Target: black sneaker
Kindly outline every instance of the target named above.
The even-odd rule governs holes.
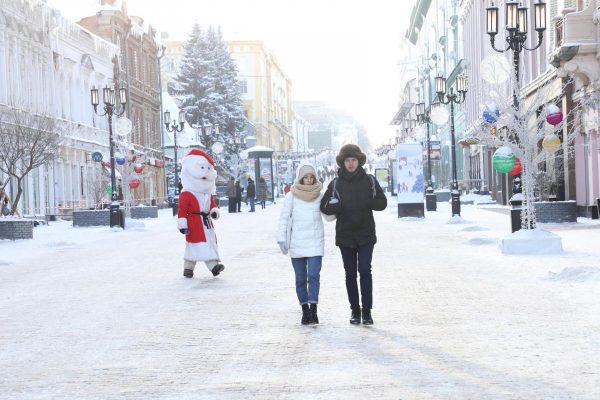
[[[373,320],[371,314],[371,309],[365,308],[363,308],[362,311],[362,323],[365,325],[373,325]]]
[[[193,270],[189,269],[184,269],[183,276],[184,274],[184,277],[188,278],[192,278],[193,276]]]
[[[349,322],[354,325],[362,323],[361,322],[361,312],[360,308],[353,308],[352,310],[351,317]]]
[[[213,276],[217,276],[225,269],[224,265],[220,264],[216,264],[211,271],[213,275]]]

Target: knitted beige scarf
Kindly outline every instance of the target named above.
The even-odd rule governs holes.
[[[304,201],[310,202],[316,199],[320,194],[322,188],[322,184],[318,180],[316,184],[310,185],[305,185],[298,183],[296,183],[292,186],[291,191],[293,195]]]

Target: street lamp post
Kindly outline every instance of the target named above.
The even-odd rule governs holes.
[[[454,89],[450,87],[450,92],[446,94],[446,78],[440,76],[436,77],[436,91],[440,103],[445,104],[450,104],[451,132],[452,173],[452,185],[451,194],[452,216],[460,216],[460,196],[457,179],[456,150],[454,115],[454,104],[460,104],[464,102],[467,89],[467,78],[463,75],[461,75],[456,78],[456,89],[458,93],[454,93]]]
[[[115,93],[115,88],[107,86],[103,88],[103,105],[104,113],[98,113],[99,97],[98,89],[94,87],[91,90],[91,103],[96,114],[100,116],[108,116],[109,140],[110,164],[111,184],[110,225],[111,228],[117,226],[123,227],[123,222],[120,214],[119,205],[117,194],[116,178],[112,124],[113,115],[118,117],[124,114],[127,101],[127,92],[125,88],[118,88],[118,102]]]
[[[507,33],[506,38],[507,46],[503,49],[496,48],[495,43],[495,38],[498,33],[498,8],[492,1],[490,6],[486,8],[486,29],[487,33],[490,37],[490,42],[493,49],[498,52],[503,53],[511,50],[513,57],[513,67],[516,80],[516,84],[513,90],[513,105],[516,113],[519,107],[518,93],[519,91],[519,71],[520,53],[524,50],[533,51],[541,46],[544,32],[546,29],[546,4],[541,0],[534,4],[534,29],[537,33],[537,44],[532,48],[528,48],[525,44],[527,40],[527,24],[528,8],[514,0],[506,1],[506,27]],[[521,173],[513,179],[513,194],[521,192]],[[518,145],[518,137],[515,136],[513,140]]]
[[[174,161],[175,169],[174,167],[175,181],[175,193],[173,205],[173,215],[176,215],[178,212],[178,205],[179,187],[178,164],[178,154],[177,137],[177,133],[182,131],[184,129],[185,119],[185,115],[184,111],[179,111],[179,124],[174,120],[171,122],[170,112],[167,109],[164,113],[164,118],[166,130],[174,134]]]
[[[417,118],[417,122],[420,124],[426,123],[427,127],[426,129],[427,133],[427,152],[428,174],[426,193],[426,211],[436,211],[437,207],[437,196],[434,192],[432,181],[431,147],[430,138],[430,128],[431,120],[430,116],[431,106],[427,110],[424,102],[420,102],[415,105],[415,110]]]

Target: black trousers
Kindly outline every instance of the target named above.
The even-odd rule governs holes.
[[[356,308],[360,307],[361,299],[363,308],[371,309],[373,301],[372,290],[372,283],[371,264],[374,247],[374,243],[368,243],[355,248],[339,246],[342,257],[345,271],[345,280],[348,298],[351,308]],[[357,280],[358,274],[360,274],[360,300]]]

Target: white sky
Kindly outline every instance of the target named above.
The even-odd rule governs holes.
[[[292,99],[327,101],[333,106],[348,110],[367,128],[374,144],[386,142],[395,130],[388,125],[397,110],[399,93],[398,72],[396,62],[399,57],[399,41],[406,30],[413,1],[399,1],[319,0],[230,0],[208,1],[174,0],[167,2],[155,0],[128,0],[129,14],[139,15],[159,31],[169,31],[171,38],[186,39],[194,20],[204,27],[210,25],[221,26],[225,39],[262,40],[269,49],[273,51],[285,72],[291,77],[293,86]],[[95,10],[98,0],[49,0],[48,2],[60,9],[65,16],[75,20]]]

